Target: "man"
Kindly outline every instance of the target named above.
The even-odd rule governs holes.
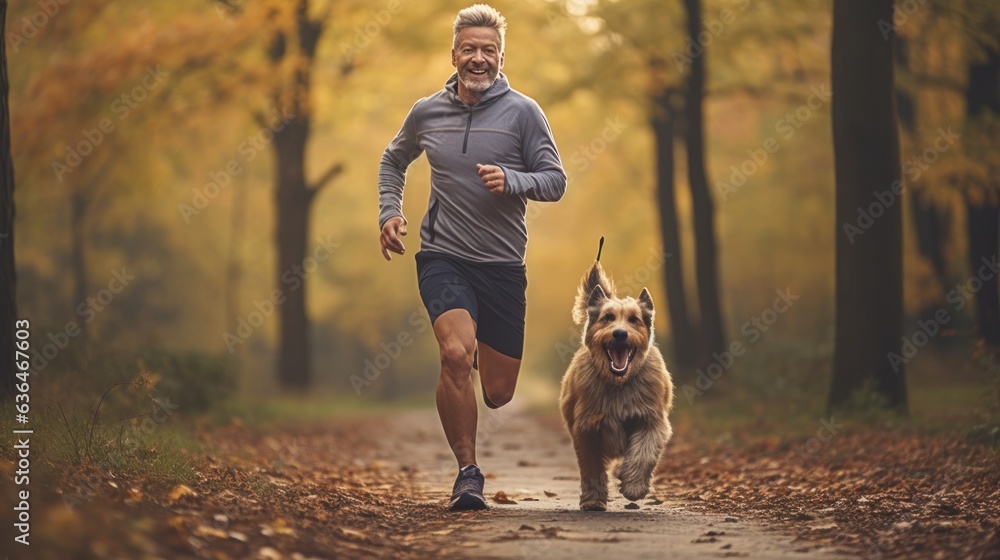
[[[503,73],[506,20],[491,6],[478,4],[459,11],[454,23],[452,63],[456,70],[442,90],[415,103],[398,134],[384,152],[379,169],[380,239],[383,256],[391,261],[391,253],[404,254],[405,248],[399,237],[408,233],[401,208],[405,170],[424,151],[431,167],[431,195],[420,230],[421,250],[415,255],[421,298],[428,311],[440,349],[441,371],[436,390],[437,409],[448,441],[458,462],[459,471],[450,504],[452,509],[482,509],[487,506],[483,497],[484,478],[476,463],[477,406],[470,372],[478,367],[485,403],[493,409],[508,403],[513,396],[521,361],[524,331],[526,275],[524,260],[527,238],[525,216],[527,200],[558,201],[566,190],[566,177],[546,118],[536,102],[511,88]]]

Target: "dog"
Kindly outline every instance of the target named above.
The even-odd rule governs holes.
[[[654,305],[648,290],[644,288],[637,299],[617,297],[613,283],[601,267],[599,250],[598,259],[584,276],[578,289],[572,313],[573,319],[583,330],[582,344],[575,354],[562,380],[560,399],[560,409],[577,455],[581,479],[580,509],[591,511],[605,511],[608,499],[608,467],[615,463],[614,476],[619,480],[618,489],[625,498],[634,502],[648,495],[653,472],[672,433],[668,415],[672,407],[673,393],[672,381],[661,353],[654,342]]]

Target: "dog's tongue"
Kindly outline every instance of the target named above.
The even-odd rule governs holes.
[[[612,362],[615,369],[620,370],[624,369],[628,364],[629,349],[626,347],[619,349],[614,349],[610,351]]]

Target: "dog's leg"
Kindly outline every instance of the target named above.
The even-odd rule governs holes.
[[[670,434],[670,428],[664,423],[642,425],[629,435],[629,440],[623,461],[616,472],[620,480],[619,490],[625,498],[631,501],[636,501],[645,497],[649,490],[653,472],[658,462]]]
[[[606,510],[608,495],[607,486],[608,482],[605,459],[599,434],[594,432],[579,432],[573,435],[573,441],[580,469],[581,483],[581,489],[580,508],[584,510],[597,511],[602,511]]]

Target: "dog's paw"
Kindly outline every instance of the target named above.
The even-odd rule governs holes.
[[[619,486],[619,490],[624,497],[630,501],[638,501],[647,495],[649,491],[649,484],[626,482],[622,482]]]
[[[606,511],[607,506],[605,502],[590,500],[592,501],[581,501],[580,505],[580,509],[586,511]]]

